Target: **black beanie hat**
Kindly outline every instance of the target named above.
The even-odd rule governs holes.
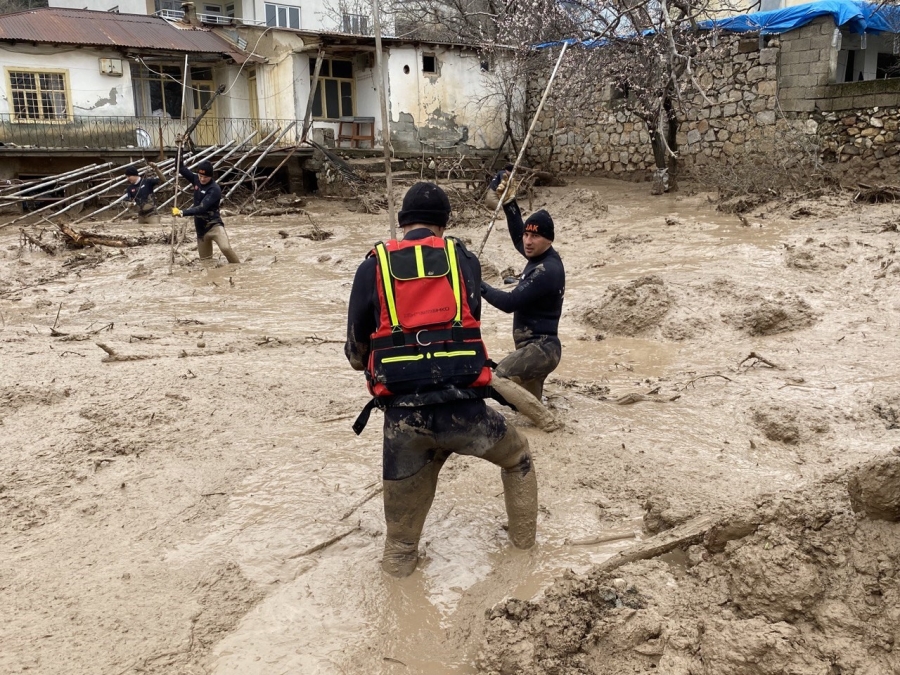
[[[204,161],[199,164],[197,168],[197,172],[199,175],[213,177],[214,173],[214,168],[212,163],[208,161]]]
[[[138,170],[134,167],[133,166],[129,166],[124,169],[124,174],[127,176],[138,176],[139,174]]]
[[[427,182],[418,182],[408,189],[404,197],[401,210],[398,215],[398,222],[401,227],[414,224],[425,224],[446,227],[448,222],[451,209],[449,198],[440,186]]]
[[[554,224],[550,215],[547,211],[542,209],[531,214],[525,222],[525,232],[529,232],[537,234],[551,241],[554,241]]]

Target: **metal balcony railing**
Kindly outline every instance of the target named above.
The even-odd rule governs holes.
[[[192,120],[176,120],[160,117],[109,117],[77,116],[62,120],[16,120],[8,114],[0,114],[0,150],[8,148],[82,150],[145,149],[175,149],[178,140]],[[191,137],[196,147],[221,145],[230,141],[240,142],[256,131],[250,142],[258,143],[272,131],[285,128],[294,120],[234,118],[207,118],[201,120]],[[299,141],[302,124],[298,124],[277,142],[279,147],[295,146]]]

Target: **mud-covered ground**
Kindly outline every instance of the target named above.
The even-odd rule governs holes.
[[[527,553],[511,549],[506,541],[501,486],[495,469],[475,459],[454,458],[445,466],[423,539],[424,559],[415,575],[400,582],[381,575],[380,416],[357,439],[349,426],[367,399],[361,376],[349,368],[342,353],[346,300],[354,270],[372,243],[387,236],[386,218],[351,211],[342,201],[311,200],[307,216],[226,220],[241,266],[204,269],[189,249],[171,269],[167,245],[55,255],[21,246],[17,229],[0,229],[0,597],[0,672],[83,673],[510,673],[877,674],[898,672],[900,524],[863,517],[851,509],[846,484],[856,465],[890,456],[900,441],[898,212],[892,205],[856,205],[846,195],[763,207],[739,217],[718,212],[703,192],[649,197],[647,186],[581,179],[563,188],[541,188],[527,211],[545,206],[553,215],[568,276],[561,364],[544,393],[565,428],[548,435],[514,412],[503,412],[529,435],[541,492],[538,545]],[[603,561],[699,521],[715,525],[681,549],[608,571]],[[500,225],[481,259],[493,281],[522,265]],[[511,349],[510,318],[488,307],[484,315],[485,340],[496,361]],[[468,225],[452,232],[477,248],[485,228]],[[315,226],[333,235],[321,241],[304,238]]]

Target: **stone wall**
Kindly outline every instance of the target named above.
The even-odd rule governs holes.
[[[836,161],[843,168],[859,176],[888,181],[895,183],[897,170],[900,165],[900,111],[895,107],[885,109],[874,107],[850,111],[825,113],[820,115],[819,133],[823,140],[823,156],[826,161]]]
[[[680,107],[677,140],[680,167],[687,169],[720,162],[737,163],[749,155],[771,157],[780,152],[786,159],[799,150],[844,164],[895,156],[893,131],[875,126],[877,120],[892,121],[900,102],[900,79],[831,84],[839,55],[833,44],[835,25],[828,16],[776,38],[729,35],[721,36],[720,57],[705,69],[698,70],[695,77],[704,94],[694,90]],[[582,86],[584,101],[575,106],[569,100],[550,97],[536,125],[529,158],[533,166],[559,174],[603,175],[641,180],[648,178],[655,165],[647,131],[642,121],[631,113],[605,82],[593,82]],[[530,82],[531,116],[547,83],[547,75]],[[894,112],[885,113],[885,105]]]

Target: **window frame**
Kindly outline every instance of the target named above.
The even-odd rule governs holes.
[[[160,91],[163,110],[167,116],[163,119],[178,120],[183,119],[185,105],[184,96],[180,100],[180,110],[178,115],[173,115],[166,107],[165,84],[169,81],[167,77],[157,76],[142,64],[131,62],[131,76],[135,113],[136,117],[153,117],[153,113],[149,83],[154,82],[160,83]],[[174,63],[168,64],[154,64],[154,70],[162,71],[167,68],[178,69],[179,73],[176,83],[180,91],[183,89],[183,81],[184,75],[183,64]],[[149,110],[144,110],[138,103],[146,102]],[[143,76],[145,72],[152,77]],[[175,74],[168,74],[174,78]]]
[[[421,68],[421,72],[426,75],[438,75],[438,63],[437,54],[434,52],[422,52]],[[427,57],[432,60],[433,70],[426,70],[426,65],[425,61]]]
[[[322,121],[337,122],[343,117],[351,117],[355,116],[357,98],[355,90],[355,75],[354,60],[350,58],[341,58],[327,57],[323,59],[322,72],[327,72],[328,76],[320,74],[317,85],[317,91],[313,93],[312,119]],[[323,99],[323,93],[326,81],[336,81],[339,110],[338,116],[327,116],[327,99]],[[333,61],[348,63],[350,67],[350,77],[335,77],[333,73]],[[341,83],[350,83],[350,105],[351,109],[348,113],[344,109]],[[312,79],[316,58],[310,56],[310,86],[312,86]],[[315,115],[317,100],[320,111],[326,114]]]
[[[269,27],[277,27],[298,30],[302,30],[302,17],[301,6],[295,5],[271,2],[264,2],[263,5],[265,21],[265,25]],[[297,14],[297,27],[290,25],[290,16],[291,10],[295,10]],[[274,8],[275,23],[270,24],[268,18],[268,7]],[[287,23],[283,25],[279,23],[280,10],[284,10],[285,19]]]
[[[4,72],[9,95],[9,109],[10,121],[18,123],[53,123],[58,124],[71,122],[73,118],[69,73],[68,69],[38,68],[26,67],[15,67],[5,66]],[[65,100],[65,111],[63,116],[49,118],[41,117],[34,118],[30,117],[20,117],[16,112],[14,97],[14,92],[23,90],[13,88],[12,73],[36,74],[36,91],[39,95],[37,100],[42,112],[42,105],[40,95],[40,75],[61,75],[63,79],[63,93]],[[54,89],[50,91],[59,91]]]

